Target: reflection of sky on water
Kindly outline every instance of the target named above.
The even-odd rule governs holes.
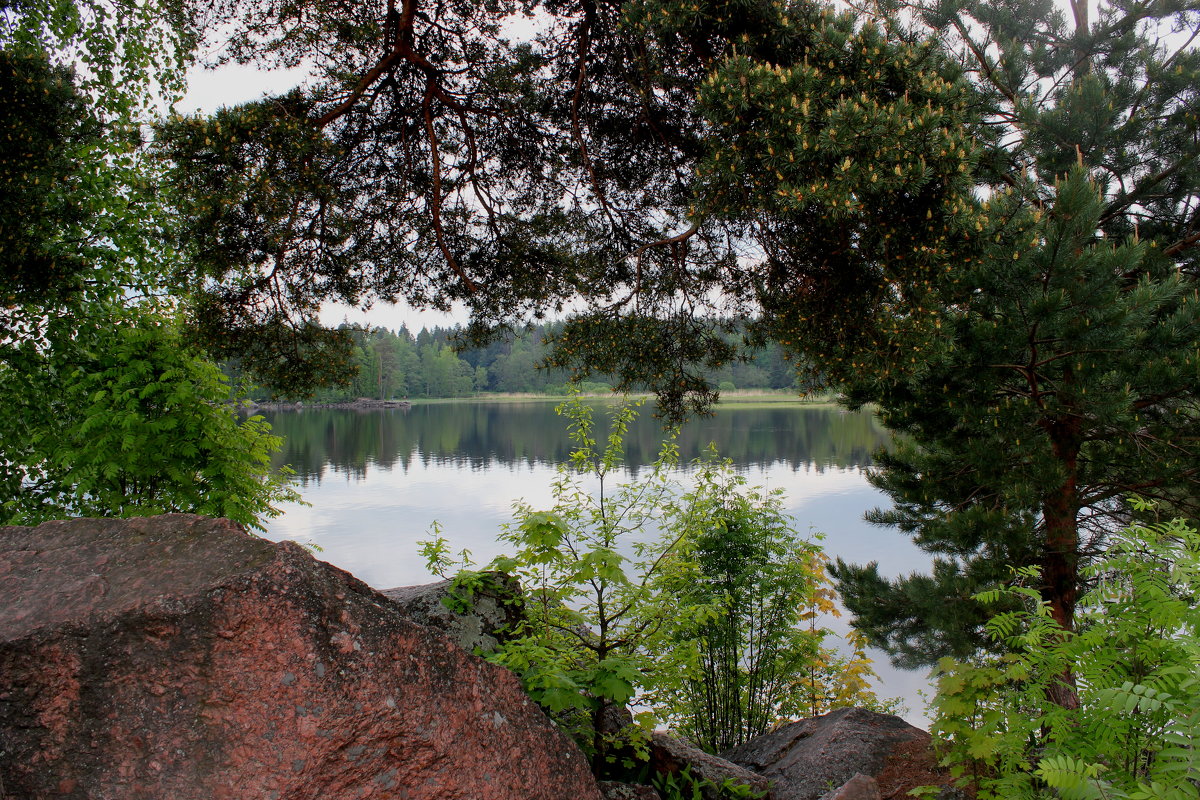
[[[269,537],[315,543],[322,548],[323,557],[354,573],[370,585],[385,588],[428,581],[432,578],[416,556],[416,545],[436,519],[453,546],[469,548],[482,563],[501,552],[495,537],[501,525],[511,519],[512,502],[521,498],[537,508],[552,504],[550,485],[556,473],[552,465],[495,465],[488,470],[414,461],[406,472],[371,468],[363,479],[330,475],[320,482],[310,481],[302,492],[310,506],[289,505],[284,515],[269,524]],[[827,554],[854,562],[879,561],[883,574],[894,575],[924,568],[929,558],[893,531],[866,524],[861,515],[867,508],[886,503],[886,497],[868,485],[859,470],[794,471],[781,465],[744,471],[750,483],[784,490],[786,510],[795,520],[798,533],[822,533]]]

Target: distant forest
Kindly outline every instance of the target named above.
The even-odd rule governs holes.
[[[311,399],[316,402],[343,402],[363,397],[384,400],[410,398],[454,398],[486,393],[521,393],[566,394],[569,375],[562,370],[539,368],[546,351],[545,338],[557,332],[558,324],[532,326],[482,348],[455,349],[461,327],[426,329],[414,335],[405,327],[395,330],[346,326],[354,340],[357,374],[343,387],[321,390]],[[777,344],[771,343],[741,361],[712,372],[708,378],[724,392],[739,389],[790,389],[798,387],[794,364],[786,360]],[[601,378],[578,384],[582,391],[605,391],[612,386]],[[247,393],[254,400],[270,399],[266,390],[253,388]],[[226,372],[238,381],[240,372],[235,364],[226,366]]]

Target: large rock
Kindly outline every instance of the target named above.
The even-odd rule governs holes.
[[[909,742],[927,749],[929,734],[894,716],[853,708],[842,708],[820,717],[798,721],[757,737],[722,754],[724,758],[769,779],[775,800],[816,800],[834,787],[843,786],[858,773],[874,778],[883,773],[893,753]]]
[[[523,599],[516,579],[501,573],[483,573],[478,576],[477,585],[469,598],[464,598],[465,590],[456,590],[453,581],[445,580],[434,583],[383,590],[383,594],[397,604],[407,616],[415,622],[439,630],[469,652],[490,652],[523,621]]]
[[[58,797],[133,800],[292,800],[389,798],[599,800],[599,793],[582,755],[527,698],[513,675],[466,653],[449,640],[410,621],[384,596],[291,543],[275,544],[249,536],[231,522],[186,515],[134,520],[77,520],[24,528],[0,528],[0,778],[6,800]]]

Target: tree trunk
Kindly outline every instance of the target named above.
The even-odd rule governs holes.
[[[1051,425],[1051,441],[1053,453],[1063,469],[1063,482],[1045,498],[1042,511],[1044,535],[1041,569],[1042,573],[1042,599],[1048,603],[1052,617],[1064,631],[1073,633],[1075,628],[1075,614],[1079,591],[1078,536],[1078,458],[1079,448],[1078,423]],[[1065,708],[1072,709],[1079,707],[1074,674],[1069,667],[1061,675],[1059,683],[1048,688],[1047,695],[1051,701]]]

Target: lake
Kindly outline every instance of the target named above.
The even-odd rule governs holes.
[[[416,541],[426,538],[435,519],[454,550],[468,548],[480,564],[503,552],[494,537],[502,524],[511,520],[512,503],[520,498],[537,508],[551,505],[550,483],[572,449],[564,420],[555,414],[553,401],[502,402],[459,401],[419,403],[407,410],[312,410],[263,412],[285,445],[276,462],[292,466],[307,506],[288,503],[282,516],[268,523],[268,537],[318,545],[318,557],[346,570],[378,589],[433,581],[418,553]],[[854,562],[879,561],[881,574],[891,575],[926,570],[930,559],[896,531],[869,525],[861,518],[866,510],[887,503],[887,498],[868,484],[864,475],[874,452],[888,443],[888,434],[870,413],[849,413],[829,405],[796,403],[726,404],[712,416],[688,422],[679,439],[682,462],[698,457],[711,441],[753,485],[784,489],[786,509],[805,538],[821,534],[828,556]],[[881,653],[872,653],[884,684],[879,694],[902,697],[909,708],[906,719],[925,728],[924,703],[916,692],[929,689],[924,672],[896,670]],[[645,408],[626,439],[626,478],[655,460],[663,435],[661,424]],[[844,620],[832,620],[828,627],[844,631]],[[604,410],[598,403],[596,417],[602,431]]]

